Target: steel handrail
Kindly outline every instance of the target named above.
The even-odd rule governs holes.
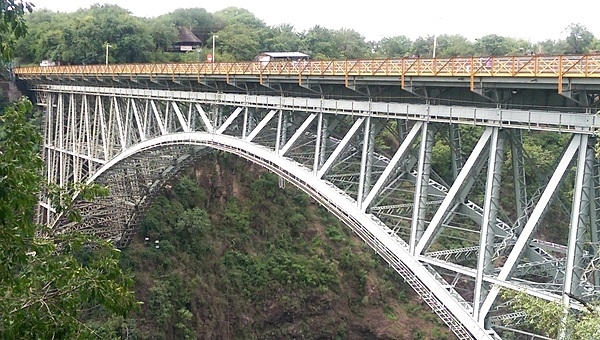
[[[72,65],[20,67],[14,68],[14,75],[24,79],[41,76],[100,77],[128,76],[132,78],[139,76],[159,77],[164,76],[176,77],[193,75],[199,78],[203,76],[257,76],[261,79],[265,76],[297,76],[300,83],[303,77],[320,76],[342,77],[347,81],[348,77],[356,76],[367,77],[372,76],[400,78],[403,86],[405,77],[469,77],[472,84],[475,77],[514,77],[557,78],[559,92],[562,92],[563,78],[600,78],[600,53],[586,55],[566,55],[554,56],[540,55],[481,57],[423,58],[374,59],[342,60],[293,60],[264,62],[260,61],[244,62],[188,63]]]

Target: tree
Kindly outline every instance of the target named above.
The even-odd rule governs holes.
[[[510,44],[507,38],[493,34],[490,34],[475,40],[477,41],[478,52],[494,56],[500,56],[505,55],[510,52],[511,49]]]
[[[262,51],[303,51],[302,44],[300,35],[294,31],[294,27],[287,24],[283,24],[278,26],[273,27],[269,30],[269,34],[262,47]]]
[[[41,339],[86,337],[94,333],[79,321],[86,308],[100,308],[124,316],[136,308],[135,298],[130,288],[133,284],[133,278],[122,271],[119,265],[119,252],[112,244],[94,237],[80,234],[67,234],[57,235],[33,222],[34,212],[43,179],[41,175],[43,163],[39,155],[40,137],[34,126],[27,122],[25,114],[33,109],[33,105],[26,98],[6,108],[0,119],[0,259],[3,264],[0,268],[0,333],[6,338],[37,338]],[[85,197],[98,193],[97,188],[91,186],[91,190],[86,190]],[[68,216],[78,216],[65,211]]]
[[[22,0],[2,0],[0,3],[0,34],[1,38],[0,43],[0,59],[9,60],[13,58],[14,46],[17,39],[26,35],[27,31],[27,26],[24,17],[24,13],[33,11],[33,4]]]
[[[525,313],[527,322],[537,331],[545,335],[554,338],[558,338],[562,333],[567,339],[578,340],[596,340],[600,339],[600,309],[596,306],[584,302],[586,309],[581,311],[575,311],[571,310],[565,318],[565,307],[559,303],[546,301],[519,291],[506,290],[503,294],[504,299],[509,299],[509,304],[517,312]]]
[[[565,52],[576,54],[585,53],[589,52],[589,48],[592,43],[594,39],[594,35],[584,26],[580,24],[570,24],[566,29],[567,35],[566,42],[569,47],[569,50]]]
[[[55,13],[48,10],[36,10],[27,16],[28,34],[17,41],[15,50],[15,54],[22,63],[37,63],[45,59],[57,61],[63,60],[65,48],[64,37],[65,28],[71,24],[72,16],[65,13]]]
[[[219,37],[216,42],[217,46],[216,56],[212,56],[218,61],[252,61],[261,51],[261,44],[268,36],[269,30],[265,23],[257,18],[247,10],[234,7],[229,7],[213,14],[216,29],[211,33],[217,33]]]
[[[210,33],[217,30],[213,16],[204,9],[202,8],[190,8],[186,9],[177,9],[169,14],[160,17],[165,18],[171,22],[175,27],[189,27],[192,31],[203,43],[207,44],[211,39]]]
[[[356,31],[349,29],[340,29],[335,32],[334,38],[343,59],[355,59],[366,58],[371,54],[370,47],[365,41],[364,37]]]
[[[461,35],[449,35],[443,34],[437,37],[437,45],[436,56],[441,57],[471,56],[474,55],[474,48],[473,43],[467,40],[467,38]]]
[[[251,61],[261,52],[260,49],[261,33],[258,31],[241,23],[235,23],[225,27],[224,29],[218,32],[218,38],[216,41],[216,56],[212,56],[218,61]]]
[[[432,57],[433,52],[434,38],[433,36],[428,36],[424,38],[422,37],[417,38],[413,43],[411,50],[413,55],[424,58],[428,58]]]
[[[98,308],[124,316],[138,306],[132,291],[133,278],[119,267],[119,252],[112,244],[91,236],[67,233],[58,236],[50,230],[33,222],[35,209],[43,182],[43,162],[39,154],[40,136],[35,127],[27,121],[26,115],[32,112],[33,104],[25,98],[6,107],[0,117],[0,263],[0,334],[7,339],[56,339],[91,338],[94,332],[80,321],[85,311]],[[2,58],[4,62],[13,55],[13,42],[5,43],[4,37],[10,35],[12,40],[22,36],[27,32],[23,16],[26,9],[31,9],[31,3],[9,1],[1,1],[0,34],[2,38]],[[96,186],[79,186],[85,199],[107,191]],[[63,206],[66,216],[80,217],[67,206]],[[54,192],[64,197],[73,197],[60,190]]]
[[[315,59],[337,59],[341,58],[341,55],[338,44],[335,40],[336,33],[334,31],[317,25],[308,30],[305,34],[303,39],[308,53]]]
[[[133,16],[126,10],[115,5],[94,5],[89,9],[76,12],[71,22],[64,30],[64,40],[63,59],[68,62],[90,64],[105,63],[105,48],[103,44],[107,42],[112,46],[109,54],[110,62],[121,63],[146,62],[150,60],[150,54],[154,49],[154,44],[147,25],[143,25],[142,20]]]
[[[412,42],[407,36],[396,36],[394,37],[381,39],[376,45],[375,49],[376,53],[385,57],[391,58],[395,58],[408,56],[411,48]]]

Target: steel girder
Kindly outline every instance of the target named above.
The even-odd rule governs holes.
[[[77,203],[84,215],[84,224],[73,226],[52,212],[50,201],[42,196],[40,220],[59,230],[71,228],[96,233],[126,245],[152,195],[177,172],[210,149],[224,150],[261,164],[313,196],[350,227],[386,260],[420,295],[461,339],[500,338],[496,330],[503,332],[516,328],[514,314],[499,297],[500,288],[518,289],[547,300],[560,302],[571,308],[581,308],[580,300],[598,294],[597,258],[598,230],[597,224],[599,168],[591,146],[597,124],[593,115],[524,111],[334,100],[115,88],[52,86],[36,88],[45,110],[44,151],[47,180],[62,186],[76,181],[106,184],[112,195],[104,200]],[[538,187],[528,191],[526,167],[536,167],[523,151],[522,133],[554,133],[558,130],[571,137],[555,164],[539,181]],[[548,224],[543,218],[567,177],[574,177],[575,194],[569,208],[572,219],[563,223],[570,232],[565,245],[544,240],[542,231]],[[466,126],[479,139],[468,143],[459,138]],[[503,187],[512,187],[512,200],[501,199]],[[384,149],[380,139],[395,147]],[[574,294],[578,299],[563,298]],[[506,211],[516,214],[510,219]],[[446,157],[451,162],[439,163]],[[527,192],[537,193],[527,198]],[[503,156],[510,149],[510,157]]]

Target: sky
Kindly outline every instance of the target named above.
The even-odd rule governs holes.
[[[412,39],[433,35],[446,34],[460,34],[471,40],[490,34],[527,40],[533,43],[549,39],[554,40],[563,39],[567,36],[566,29],[570,24],[580,24],[586,27],[595,37],[600,38],[600,20],[598,16],[600,8],[600,0],[572,0],[566,3],[547,0],[504,0],[500,1],[470,0],[423,0],[419,1],[401,0],[276,0],[127,0],[28,0],[38,8],[44,8],[60,12],[72,12],[82,8],[87,8],[93,4],[116,4],[139,17],[154,17],[169,13],[178,8],[205,8],[210,14],[228,7],[245,8],[268,25],[291,24],[299,33],[317,25],[330,29],[352,29],[358,32],[367,40],[379,40],[383,38],[404,35]]]

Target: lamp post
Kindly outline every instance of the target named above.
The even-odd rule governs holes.
[[[106,65],[108,65],[109,55],[109,47],[111,47],[111,46],[107,41],[106,46],[106,56],[105,61]]]
[[[437,19],[437,23],[441,26],[435,28],[435,32],[433,38],[433,45],[432,58],[436,59],[437,42],[437,38],[438,34],[436,33],[440,33],[440,29],[443,28],[442,23],[443,18],[442,17],[438,17]]]
[[[215,57],[215,39],[218,38],[218,35],[213,35],[212,38],[212,62],[214,63],[216,58]]]

